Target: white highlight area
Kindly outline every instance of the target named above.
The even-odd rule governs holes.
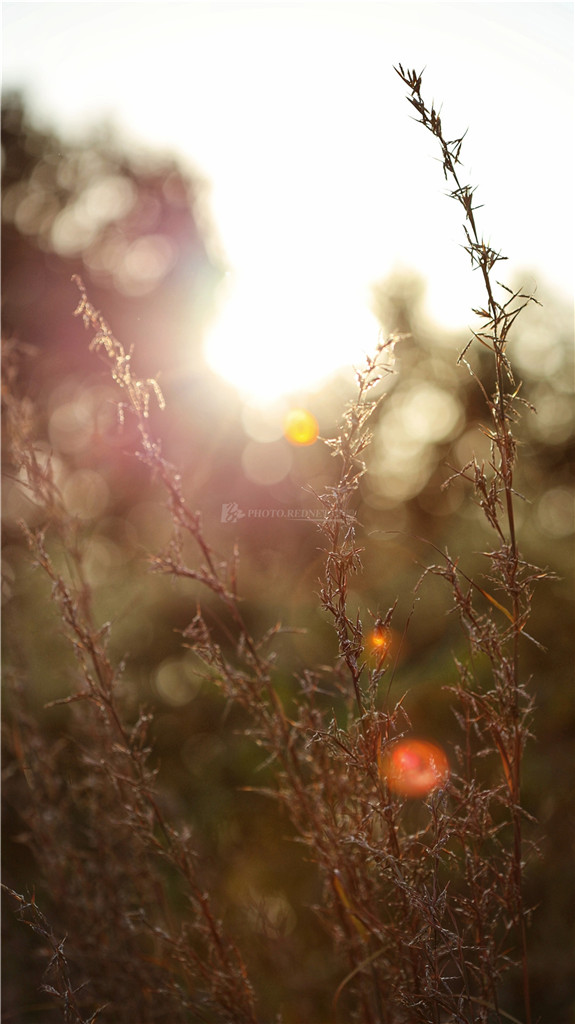
[[[287,253],[285,266],[238,274],[230,281],[227,296],[223,297],[220,314],[206,339],[206,356],[211,368],[234,385],[245,398],[257,403],[271,403],[283,395],[317,387],[338,368],[363,359],[376,346],[379,328],[376,318],[368,310],[365,298],[350,289],[339,288],[334,281],[313,282],[309,276],[295,277],[286,285],[291,259]]]
[[[470,271],[459,206],[443,194],[446,187],[436,141],[411,119],[405,89],[392,68],[399,62],[424,73],[424,97],[440,105],[446,137],[453,140],[469,129],[462,151],[461,183],[477,186],[478,224],[485,241],[510,259],[498,269],[504,283],[549,282],[571,300],[573,280],[573,159],[570,133],[563,128],[572,122],[573,4],[561,3],[378,3],[355,0],[296,3],[212,2],[190,3],[3,3],[4,88],[24,88],[35,116],[68,136],[87,137],[93,126],[111,119],[123,143],[159,147],[185,161],[207,183],[206,218],[214,226],[221,252],[234,277],[207,345],[210,364],[245,395],[264,400],[319,384],[342,364],[348,366],[374,350],[378,331],[370,315],[370,290],[400,266],[415,271],[427,282],[426,312],[445,327],[466,329],[483,297],[482,280]],[[177,255],[154,234],[128,253],[119,284],[135,296],[150,285]],[[79,251],[86,243],[85,209],[65,213],[59,244]],[[90,197],[109,217],[110,181],[105,194]],[[477,75],[469,69],[486,67],[490,73]]]

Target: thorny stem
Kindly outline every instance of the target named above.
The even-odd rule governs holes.
[[[63,617],[75,639],[74,644],[76,653],[85,668],[85,677],[90,682],[90,671],[85,662],[89,661],[98,683],[97,687],[91,686],[87,698],[105,710],[109,720],[120,741],[120,749],[128,758],[128,773],[110,768],[117,785],[138,794],[150,811],[164,842],[172,863],[187,884],[201,912],[222,965],[238,969],[243,977],[243,965],[239,956],[237,965],[230,965],[230,955],[237,951],[227,948],[206,896],[199,887],[187,852],[178,835],[169,825],[159,806],[143,761],[135,749],[129,732],[121,718],[113,694],[115,673],[98,641],[101,635],[92,621],[90,610],[85,608],[83,619],[79,616],[70,592],[62,579],[58,576],[44,547],[42,536],[26,531],[30,545],[36,552],[39,563],[52,581],[54,595],[62,609]],[[251,1002],[251,994],[246,984],[244,993],[248,1008]],[[76,568],[81,578],[83,572],[77,560]],[[55,703],[69,703],[71,699],[65,698]],[[252,1011],[252,1020],[255,1024],[255,1017]],[[206,980],[210,972],[205,972]]]
[[[164,409],[164,399],[155,380],[140,381],[132,375],[130,362],[131,356],[114,336],[104,317],[89,302],[84,284],[76,275],[74,279],[80,293],[80,301],[75,311],[83,319],[85,326],[95,330],[96,334],[91,343],[91,348],[103,349],[114,380],[127,396],[127,410],[135,417],[141,443],[138,454],[161,481],[168,496],[168,505],[175,525],[188,533],[196,543],[203,559],[202,570],[189,570],[177,559],[165,555],[152,558],[153,569],[163,574],[199,580],[217,596],[229,613],[238,633],[238,646],[242,646],[273,712],[270,716],[266,706],[256,699],[249,705],[260,713],[260,723],[270,739],[278,723],[283,741],[272,745],[278,748],[277,753],[302,806],[306,808],[308,816],[313,819],[313,810],[301,776],[301,769],[293,742],[289,723],[280,699],[271,681],[268,666],[260,654],[239,607],[236,593],[235,562],[231,580],[226,579],[227,565],[217,566],[212,549],[204,536],[200,514],[191,512],[182,494],[180,474],[163,457],[159,441],[152,440],[148,434],[149,398],[154,395],[160,408]]]
[[[2,885],[3,890],[18,903],[18,917],[24,922],[41,938],[52,955],[45,973],[45,981],[43,988],[47,993],[55,995],[63,1004],[64,1020],[67,1024],[95,1024],[97,1018],[106,1007],[102,1006],[86,1020],[76,998],[83,986],[74,989],[71,980],[69,968],[64,951],[65,939],[57,940],[46,918],[37,905],[34,892],[28,900],[7,886]]]
[[[504,258],[484,243],[478,232],[472,203],[473,189],[467,185],[462,185],[456,169],[464,136],[451,142],[445,140],[439,113],[433,107],[427,108],[421,94],[422,74],[406,70],[400,65],[394,69],[412,93],[407,97],[419,116],[418,120],[440,141],[445,179],[450,175],[455,185],[450,195],[464,207],[467,226],[465,230],[468,242],[467,250],[474,265],[480,267],[487,297],[487,311],[475,310],[486,322],[486,330],[474,336],[494,353],[496,388],[494,399],[487,401],[495,423],[494,444],[499,452],[500,466],[494,471],[502,481],[509,535],[507,543],[498,526],[505,563],[505,588],[511,599],[513,620],[512,645],[512,713],[513,731],[511,766],[512,781],[510,807],[513,832],[512,872],[515,896],[514,917],[520,940],[523,980],[523,997],[527,1024],[531,1024],[531,1019],[526,932],[522,892],[522,838],[520,796],[523,729],[519,699],[519,641],[522,628],[520,617],[520,586],[518,580],[519,553],[517,543],[514,504],[513,471],[515,455],[515,442],[509,425],[508,398],[504,382],[504,371],[512,383],[511,371],[505,354],[507,334],[522,306],[509,310],[509,302],[502,305],[495,299],[491,278],[491,271],[495,263]],[[531,297],[521,296],[529,301]]]
[[[355,544],[355,515],[350,509],[350,502],[366,469],[362,454],[372,438],[365,426],[382,399],[366,400],[367,392],[378,384],[384,375],[392,372],[390,365],[382,363],[382,354],[387,351],[391,356],[399,336],[394,335],[378,344],[375,356],[367,361],[366,369],[357,373],[358,392],[356,400],[347,410],[340,436],[327,442],[333,450],[332,454],[342,458],[339,480],[329,493],[320,497],[326,511],[321,528],[330,541],[321,596],[323,606],[332,616],[339,643],[339,652],[349,670],[360,719],[365,715],[364,695],[359,684],[364,667],[360,659],[363,649],[363,628],[358,616],[355,623],[350,620],[347,609],[347,591],[349,575],[360,568],[360,551]]]
[[[39,564],[52,583],[52,594],[59,606],[87,685],[86,690],[54,703],[72,703],[82,699],[91,702],[106,719],[112,735],[117,737],[108,761],[100,764],[124,798],[124,806],[133,806],[139,825],[147,831],[145,838],[155,852],[163,854],[186,882],[193,901],[199,910],[223,970],[239,984],[236,994],[237,1006],[255,1024],[253,998],[242,959],[234,944],[226,940],[213,914],[207,898],[200,888],[186,844],[178,832],[170,827],[159,805],[146,762],[146,752],[140,749],[121,717],[114,692],[117,674],[106,653],[107,626],[98,629],[93,620],[89,588],[84,576],[80,553],[71,524],[50,470],[42,471],[35,460],[33,450],[20,429],[17,412],[10,407],[10,424],[12,428],[15,454],[19,457],[31,488],[38,485],[52,524],[58,532],[69,560],[73,584],[71,588],[54,566],[45,546],[43,530],[33,531],[22,524],[29,544]],[[164,401],[154,381],[140,382],[132,376],[129,357],[113,336],[103,319],[88,302],[83,286],[78,279],[81,296],[80,307],[86,324],[95,327],[98,332],[95,346],[102,344],[110,361],[114,380],[127,392],[131,409],[137,418],[144,460],[149,461],[152,450],[158,455],[153,464],[168,489],[176,522],[181,523],[187,513],[179,490],[179,478],[170,476],[166,465],[148,439],[145,423],[150,395],[154,392],[160,404]],[[223,582],[217,578],[215,566],[198,524],[189,516],[188,526],[195,536],[207,562],[218,592],[227,597],[229,606],[233,606]],[[197,957],[196,965],[208,983],[212,982],[209,966]],[[240,616],[238,622],[247,637],[247,631]],[[154,825],[162,839],[161,843],[154,833]],[[122,765],[117,758],[125,758]]]

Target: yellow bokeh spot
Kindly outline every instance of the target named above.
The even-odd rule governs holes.
[[[286,416],[284,422],[284,434],[288,441],[296,446],[307,446],[313,444],[317,439],[319,432],[319,427],[316,419],[311,413],[303,409],[293,409]]]

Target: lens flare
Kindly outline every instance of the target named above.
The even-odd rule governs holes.
[[[402,740],[379,752],[378,759],[379,772],[391,791],[407,797],[422,797],[444,784],[449,774],[449,767],[446,755],[441,748],[427,741],[411,739]]]
[[[388,626],[377,625],[367,638],[366,651],[368,655],[369,661],[375,663],[379,670],[386,659],[397,647],[397,634]]]
[[[319,427],[316,419],[311,413],[303,409],[293,409],[286,416],[284,422],[284,435],[290,443],[296,446],[308,446],[313,444],[317,439],[319,432]]]

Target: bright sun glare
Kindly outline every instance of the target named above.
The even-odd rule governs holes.
[[[338,367],[362,360],[376,346],[379,328],[376,318],[359,301],[354,305],[353,296],[335,296],[326,284],[310,285],[309,280],[299,280],[293,275],[294,255],[287,250],[283,255],[283,263],[273,268],[273,276],[263,270],[252,276],[246,272],[240,281],[232,281],[222,302],[219,315],[206,338],[206,355],[211,368],[232,383],[244,397],[255,403],[268,404],[292,392],[307,390],[319,385]],[[285,282],[290,273],[293,281],[293,307],[285,307]]]
[[[436,149],[412,123],[393,65],[400,59],[428,69],[426,94],[445,99],[448,131],[469,131],[464,156],[488,225],[497,230],[494,240],[519,267],[536,268],[544,253],[546,273],[572,295],[572,241],[564,226],[569,217],[571,159],[567,134],[556,129],[571,118],[571,17],[568,4],[523,4],[518,19],[515,4],[461,4],[454,19],[451,4],[370,3],[256,4],[254,3],[6,4],[5,85],[25,86],[39,114],[79,133],[110,111],[124,135],[182,155],[209,185],[209,212],[231,272],[205,346],[209,364],[251,402],[265,403],[319,386],[340,367],[358,365],[377,345],[379,326],[370,310],[370,290],[400,266],[416,270],[428,281],[427,312],[444,327],[467,327],[480,289],[461,249],[464,240],[457,210],[443,195]],[[535,184],[547,178],[549,146],[553,146],[555,186],[532,211]],[[488,53],[494,74],[470,80],[469,66],[480,66]],[[106,53],[106,76],[93,75],[94,57]],[[486,137],[510,157],[496,162]],[[163,255],[140,250],[139,267]]]

